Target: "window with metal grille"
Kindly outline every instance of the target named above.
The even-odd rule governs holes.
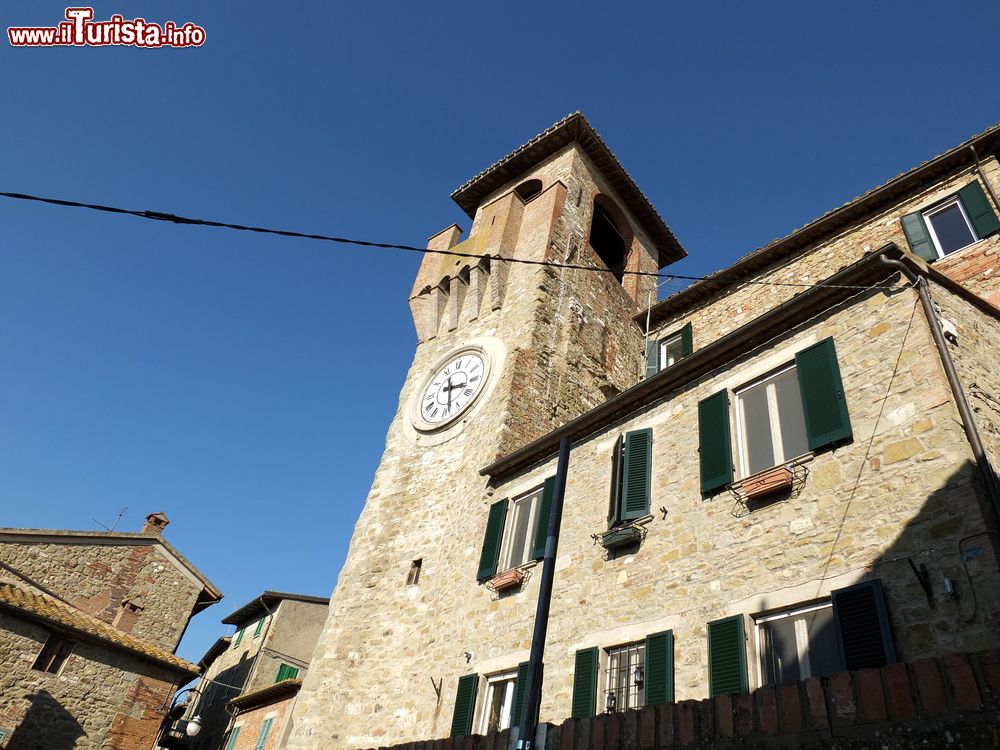
[[[645,641],[613,647],[607,650],[608,659],[606,673],[604,710],[609,713],[623,710],[640,708],[645,704],[644,697]]]

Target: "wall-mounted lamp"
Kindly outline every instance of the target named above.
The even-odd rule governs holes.
[[[636,665],[634,673],[634,682],[637,687],[642,687],[644,680],[644,668],[640,665]]]
[[[616,709],[617,698],[615,692],[608,690],[606,696],[605,709],[607,713],[614,713]]]

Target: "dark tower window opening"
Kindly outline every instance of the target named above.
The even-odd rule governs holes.
[[[608,211],[595,201],[589,244],[620,283],[623,279],[628,245],[617,224]]]
[[[542,190],[543,185],[541,180],[537,179],[532,179],[524,182],[514,188],[514,192],[526,203],[538,195]]]
[[[416,585],[419,581],[420,574],[422,566],[422,558],[412,561],[406,580],[406,585]]]

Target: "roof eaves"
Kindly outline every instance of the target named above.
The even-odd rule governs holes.
[[[227,705],[231,707],[243,710],[270,702],[278,698],[296,693],[302,685],[302,679],[294,678],[281,681],[252,692],[237,696],[229,701]]]
[[[224,624],[236,625],[267,608],[261,602],[279,602],[283,600],[288,600],[319,604],[329,605],[329,598],[278,591],[266,590],[236,610],[221,621]]]

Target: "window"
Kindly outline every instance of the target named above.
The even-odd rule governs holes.
[[[783,463],[808,452],[808,443],[800,390],[795,366],[791,365],[756,382],[736,392],[737,422],[741,475],[745,477]]]
[[[596,712],[612,712],[674,701],[674,641],[672,631],[668,630],[649,635],[642,641],[612,647],[602,652],[597,648],[582,649],[576,653],[573,679],[572,712],[573,719],[594,716]],[[603,654],[604,680],[598,692],[598,663]]]
[[[644,692],[646,642],[638,642],[607,649],[607,664],[604,695],[604,710],[610,713],[623,710],[640,708],[645,705],[645,690]]]
[[[783,463],[809,451],[815,452],[852,440],[853,434],[833,338],[827,338],[797,353],[793,363],[736,391],[735,421],[738,437],[737,452],[741,476],[745,477]],[[698,403],[699,455],[702,493],[708,495],[726,487],[733,481],[734,467],[730,426],[730,391],[723,389]]]
[[[844,666],[838,651],[832,603],[828,602],[813,605],[759,617],[755,621],[755,638],[761,670],[761,680],[763,685],[777,685],[788,684],[814,676],[828,676],[844,670]]]
[[[225,750],[233,750],[237,743],[242,727],[242,725],[236,725],[231,731],[225,746]]]
[[[283,663],[279,667],[276,677],[275,682],[279,682],[290,679],[294,679],[298,676],[299,668]]]
[[[623,279],[627,254],[631,246],[631,229],[627,227],[624,219],[617,221],[613,214],[620,214],[620,210],[609,200],[603,196],[598,196],[595,200],[588,244],[620,283]]]
[[[32,669],[53,674],[58,674],[71,652],[74,646],[73,642],[56,635],[50,635],[32,665]]]
[[[422,558],[412,561],[412,562],[406,578],[406,585],[416,585],[419,581],[420,574],[422,566]]]
[[[477,578],[481,581],[490,579],[498,572],[519,566],[533,559],[538,561],[543,557],[554,490],[554,477],[550,477],[538,488],[512,500],[504,499],[492,504],[489,511]]]
[[[689,322],[682,329],[659,340],[651,339],[647,341],[646,356],[646,368],[645,377],[649,378],[658,372],[675,364],[693,352],[692,326]]]
[[[625,433],[624,439],[620,436],[614,445],[612,459],[612,479],[608,518],[609,528],[648,515],[650,507],[651,455],[652,432],[650,428]]]
[[[233,644],[233,649],[239,646],[243,638],[245,630],[245,627],[241,627],[237,632]]]
[[[269,717],[264,720],[262,725],[256,742],[254,746],[253,750],[264,750],[274,719],[273,717]]]
[[[262,616],[258,621],[255,628],[253,636],[254,640],[260,636],[265,624],[266,616]]]
[[[508,729],[511,725],[511,719],[514,712],[514,703],[516,694],[517,672],[509,672],[486,677],[486,690],[480,726],[480,733],[485,734],[492,731]]]
[[[508,516],[500,557],[500,570],[506,570],[520,565],[531,559],[531,555],[539,507],[541,503],[542,489],[540,488],[510,502]]]
[[[526,203],[538,195],[542,190],[543,185],[541,180],[537,179],[530,179],[517,186],[513,191]]]
[[[902,217],[902,226],[911,250],[925,260],[932,261],[942,258],[1000,230],[1000,223],[979,183],[974,181],[943,201],[931,207]]]

